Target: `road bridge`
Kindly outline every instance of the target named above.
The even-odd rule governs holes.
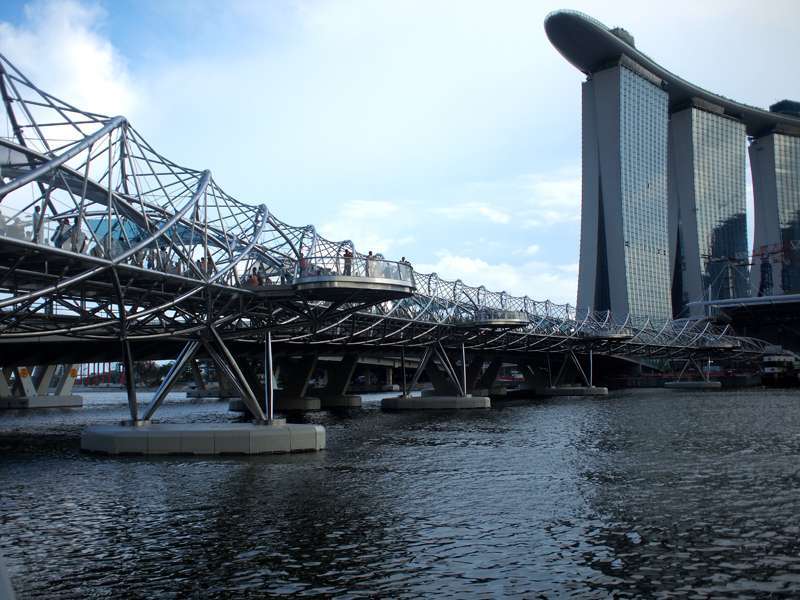
[[[523,364],[535,357],[551,356],[560,364],[571,362],[590,384],[592,356],[686,360],[696,357],[756,356],[763,351],[763,344],[705,320],[656,321],[606,312],[578,314],[572,306],[507,294],[415,271],[410,264],[359,252],[351,240],[331,241],[318,234],[313,225],[293,226],[282,221],[257,197],[243,202],[226,194],[209,171],[183,167],[158,153],[126,118],[106,116],[73,106],[38,88],[4,57],[0,57],[0,88],[6,119],[0,142],[0,359],[2,366],[76,362],[102,351],[104,361],[116,356],[130,375],[135,360],[156,356],[176,361],[151,403],[141,410],[132,376],[126,377],[131,422],[149,421],[183,369],[199,356],[207,357],[230,380],[258,422],[273,420],[273,347],[284,355],[329,353],[414,358],[418,373],[434,364],[456,396],[469,395],[468,375],[476,380],[489,373],[500,356]],[[251,368],[239,359],[244,355],[257,356],[263,376],[263,394]]]

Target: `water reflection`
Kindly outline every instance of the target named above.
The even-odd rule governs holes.
[[[110,399],[79,411],[0,416],[0,552],[5,556],[21,597],[211,597],[264,596],[499,597],[565,596],[598,597],[686,596],[691,587],[706,595],[762,596],[800,593],[798,468],[800,411],[796,394],[637,392],[591,401],[569,399],[459,414],[381,413],[373,402],[350,414],[311,414],[306,419],[327,425],[329,446],[325,453],[276,457],[112,459],[79,454],[76,440],[83,423],[116,420],[125,416],[125,406]],[[165,420],[230,420],[221,403],[184,404],[166,404]]]

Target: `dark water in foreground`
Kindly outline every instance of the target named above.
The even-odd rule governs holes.
[[[85,423],[117,420],[125,415],[120,394],[92,395],[88,407],[80,411],[49,411],[26,415],[0,414],[0,546],[20,598],[125,598],[313,596],[371,597],[709,597],[799,597],[800,588],[800,392],[705,392],[645,391],[619,393],[604,400],[563,399],[460,414],[383,414],[374,402],[348,416],[320,413],[309,418],[328,427],[328,449],[323,453],[276,457],[164,458],[106,458],[80,454],[77,436]],[[166,404],[162,420],[218,421],[230,419],[223,404]]]

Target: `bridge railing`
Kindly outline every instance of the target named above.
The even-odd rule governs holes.
[[[382,258],[359,255],[351,256],[339,255],[337,256],[318,256],[302,257],[295,263],[294,278],[299,279],[324,276],[333,276],[356,277],[368,279],[386,279],[403,282],[412,286],[414,285],[414,270],[408,262],[392,261]]]

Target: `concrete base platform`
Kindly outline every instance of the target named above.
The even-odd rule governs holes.
[[[493,393],[489,395],[493,400],[498,399],[511,401],[522,400],[531,400],[541,396],[541,391],[537,392],[537,390],[532,388],[519,388],[510,390],[506,389],[502,395],[496,395]]]
[[[245,404],[242,400],[238,398],[233,399],[229,400],[228,406],[228,410],[232,412],[244,413],[248,412]]]
[[[453,396],[426,396],[420,397],[402,396],[386,398],[381,400],[381,408],[388,410],[443,410],[482,409],[491,408],[491,403],[490,398],[483,396],[469,396],[465,397]]]
[[[584,397],[603,396],[608,396],[608,389],[605,387],[600,387],[594,386],[590,387],[578,386],[559,386],[557,387],[547,387],[538,392],[540,395],[547,396],[580,396]]]
[[[321,402],[319,398],[312,397],[294,398],[281,398],[276,396],[274,410],[279,412],[296,411],[311,411],[320,410],[321,406]],[[229,401],[229,411],[236,412],[247,413],[247,407],[241,399],[237,398]]]
[[[222,393],[222,395],[218,389],[209,389],[205,390],[191,389],[186,391],[187,398],[194,399],[220,399],[220,400],[237,398],[238,396],[226,393]]]
[[[0,409],[25,409],[48,408],[81,408],[83,405],[83,398],[79,395],[68,395],[62,396],[46,395],[44,396],[22,397],[4,397],[0,398]]]
[[[355,395],[344,395],[340,396],[320,396],[320,405],[322,409],[343,408],[360,408],[362,405],[362,401],[361,396]]]
[[[319,398],[315,397],[284,397],[276,396],[275,401],[275,411],[313,411],[320,410],[321,406],[321,402]]]
[[[325,428],[319,425],[299,424],[259,425],[246,423],[225,424],[150,424],[138,426],[112,425],[91,426],[85,429],[81,437],[81,450],[109,454],[145,454],[150,455],[183,454],[208,455],[221,454],[252,454],[302,452],[323,450],[326,446]]]
[[[672,381],[664,383],[664,387],[670,389],[695,390],[716,390],[722,388],[722,383],[719,381]]]

